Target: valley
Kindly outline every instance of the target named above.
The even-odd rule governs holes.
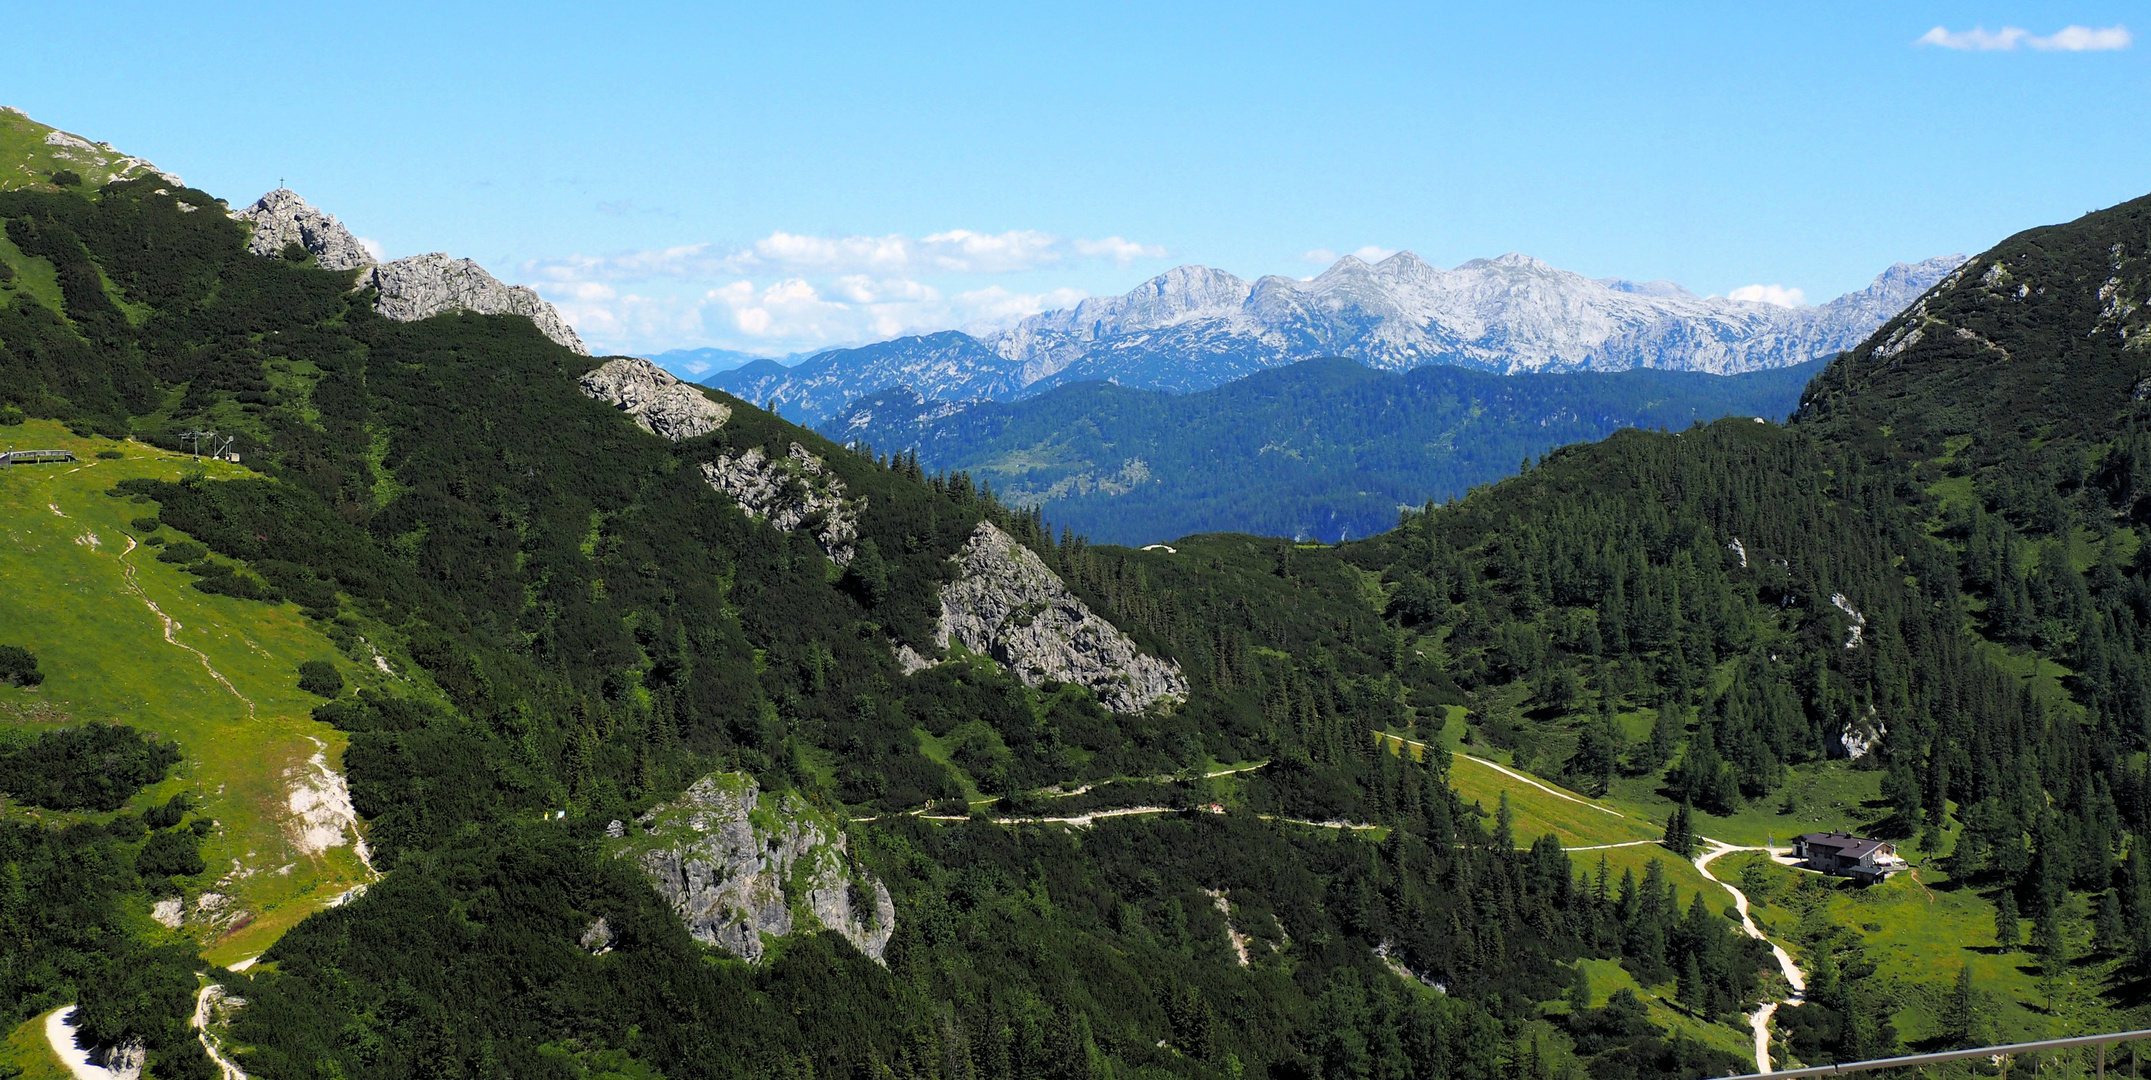
[[[1423,501],[1368,487],[1387,517],[1329,543],[1220,529],[1139,545],[1104,542],[1020,495],[1105,468],[1135,430],[1212,425],[1343,468],[1394,445],[1388,429],[1243,408],[1090,384],[1001,409],[960,468],[873,439],[820,435],[745,396],[703,390],[636,358],[595,356],[549,302],[445,253],[381,262],[340,223],[281,188],[243,210],[142,168],[89,189],[37,152],[0,194],[0,433],[74,459],[1,468],[0,949],[13,1065],[54,1075],[43,1018],[73,1003],[90,1040],[162,1077],[784,1077],[1536,1080],[1685,1078],[2139,1024],[2151,941],[2151,770],[2144,757],[2151,703],[2151,406],[2140,386],[2151,199],[2019,235],[1975,258],[1878,282],[1909,294],[1819,367],[1739,375],[1386,373],[1334,358],[1258,374],[1254,386],[1356,385],[1377,417],[1406,389],[1436,401],[1451,442],[1526,457]],[[1792,836],[1828,829],[1890,840],[1914,866],[1868,887],[1784,865]],[[1209,280],[1225,306],[1424,270],[1402,256],[1303,288]],[[1123,409],[1128,426],[1075,447],[1055,394]],[[1559,274],[1502,260],[1437,274]],[[231,458],[197,460],[198,431],[214,427]],[[940,408],[910,395],[891,430]],[[1246,502],[1281,499],[1222,470]],[[1588,281],[1604,294],[1707,305]]]
[[[1331,543],[1375,535],[1394,527],[1400,510],[1443,502],[1514,473],[1518,462],[1573,443],[1596,441],[1624,427],[1677,430],[1730,415],[1784,420],[1820,362],[1730,376],[1652,370],[1502,375],[1437,364],[1392,374],[1337,357],[1303,361],[1210,389],[1181,395],[1094,382],[1070,385],[1019,401],[951,404],[897,389],[862,397],[818,429],[833,440],[918,456],[924,468],[968,472],[1012,504],[1039,508],[1052,522],[1102,543],[1141,545],[1210,532],[1252,533]]]

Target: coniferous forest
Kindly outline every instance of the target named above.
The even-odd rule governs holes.
[[[236,433],[249,478],[120,484],[193,541],[163,549],[205,591],[296,608],[353,657],[380,656],[406,679],[323,702],[315,716],[350,737],[343,764],[382,877],[362,897],[292,927],[251,972],[214,975],[246,1002],[231,1030],[248,1075],[263,1077],[1385,1077],[1687,1077],[1744,1071],[1749,1061],[1660,1026],[1632,990],[1594,997],[1583,962],[1616,964],[1642,986],[1676,983],[1682,1010],[1733,1023],[1769,994],[1777,968],[1711,896],[1516,832],[1511,812],[1460,798],[1447,750],[1399,754],[1373,736],[1468,709],[1479,734],[1557,729],[1528,767],[1586,794],[1646,773],[1696,813],[1725,815],[1780,794],[1796,771],[1867,743],[1900,830],[2037,924],[2072,902],[2111,911],[2113,948],[2151,972],[2151,877],[2138,841],[2151,827],[2151,553],[2151,425],[2141,296],[2151,279],[2151,199],[2011,237],[1815,377],[1789,424],[1740,419],[1567,447],[1371,538],[1333,547],[1215,534],[1153,552],[1091,543],[960,474],[844,448],[736,399],[721,429],[672,444],[577,390],[592,366],[511,315],[391,322],[300,250],[257,258],[207,194],[148,181],[0,194],[8,242],[55,274],[60,310],[20,297],[0,306],[0,402],[22,414],[169,447],[200,425]],[[199,872],[188,806],[117,810],[189,750],[98,727],[0,748],[0,792],[77,818],[0,832],[0,970],[14,1023],[75,999],[92,1034],[144,1039],[156,1078],[216,1075],[186,1027],[196,983],[191,949],[145,938],[127,910]],[[832,933],[798,935],[755,966],[697,945],[636,868],[604,853],[604,833],[717,770],[738,770],[851,821],[850,854],[889,886],[898,916],[883,966]],[[929,650],[949,560],[981,520],[1001,526],[1146,650],[1178,661],[1193,687],[1185,704],[1117,715],[1076,684],[1029,685],[979,656],[905,674],[891,646]],[[701,479],[716,454],[808,446],[864,501],[857,558],[838,569],[811,538],[749,518]],[[1793,1034],[1806,1060],[1849,1060],[1898,1050],[1872,967],[1825,962]],[[997,823],[1049,786],[1089,784],[1088,805],[1158,799],[1186,812],[1102,819],[1082,830]],[[2061,668],[2060,694],[2040,694],[2008,664],[2022,656]],[[1623,735],[1613,717],[1646,708],[1662,719],[1647,740]],[[934,820],[910,811],[965,801],[967,780],[995,801]],[[576,939],[599,916],[615,936],[596,956]],[[68,766],[93,751],[116,765],[90,778]],[[1203,774],[1211,763],[1260,762],[1227,782]]]

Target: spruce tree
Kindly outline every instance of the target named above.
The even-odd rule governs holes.
[[[2005,951],[2013,951],[2018,948],[2021,938],[2021,924],[2019,911],[2012,891],[2006,888],[1997,896],[1995,916],[1995,935],[1997,947]]]
[[[1952,991],[1946,1002],[1944,1020],[1947,1035],[1959,1046],[1973,1045],[1973,1034],[1978,1025],[1977,1016],[1977,995],[1970,966],[1968,961],[1961,966]]]
[[[1690,804],[1685,801],[1676,807],[1668,818],[1662,844],[1685,859],[1693,859],[1697,845],[1692,822],[1692,812]]]
[[[1686,957],[1678,979],[1676,994],[1678,1002],[1695,1014],[1706,1012],[1708,996],[1704,986],[1700,969],[1696,956],[1691,952]]]

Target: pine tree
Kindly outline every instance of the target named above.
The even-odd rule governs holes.
[[[1656,711],[1651,733],[1642,753],[1649,767],[1656,768],[1671,760],[1679,742],[1680,726],[1670,707],[1661,705]]]
[[[2033,947],[2040,966],[2042,989],[2046,996],[2050,1013],[2068,962],[2068,950],[2059,907],[2049,902],[2034,921]]]
[[[1516,847],[1513,828],[1514,814],[1507,791],[1504,789],[1500,794],[1495,818],[1496,827],[1493,839],[1494,850],[1505,854],[1513,852]]]
[[[1693,1013],[1702,1014],[1707,1008],[1707,993],[1695,954],[1690,951],[1684,962],[1676,989],[1677,1000]]]
[[[1946,1032],[1952,1040],[1960,1046],[1976,1045],[1972,1041],[1978,1025],[1977,1009],[1978,999],[1970,966],[1967,961],[1961,966],[1952,991],[1946,1002],[1944,1019]]]
[[[2117,890],[2110,888],[2101,893],[2097,901],[2094,916],[2094,940],[2096,948],[2103,953],[2118,954],[2127,949],[2127,937],[2123,922],[2121,901]]]
[[[2021,942],[2021,923],[2019,911],[2012,891],[2006,888],[1997,896],[1995,916],[1995,935],[1997,947],[2005,951],[2015,951]]]
[[[1686,860],[1695,858],[1696,840],[1693,828],[1691,806],[1686,801],[1676,807],[1669,816],[1662,841],[1663,845]]]

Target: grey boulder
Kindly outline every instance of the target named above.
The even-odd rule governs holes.
[[[612,359],[581,377],[580,386],[585,395],[614,405],[627,414],[642,429],[675,441],[696,437],[717,429],[730,417],[730,408],[709,398],[702,389],[679,379],[647,359],[624,357]]]

